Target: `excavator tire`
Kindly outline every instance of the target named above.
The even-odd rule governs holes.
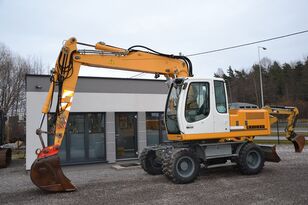
[[[265,159],[264,158],[264,154],[261,148],[257,145],[253,143],[244,144],[239,153],[239,156],[237,161],[238,167],[241,173],[245,175],[252,175],[257,174],[261,172],[264,166]]]
[[[169,167],[170,159],[171,161],[172,151],[170,150],[166,150],[164,157],[162,163],[163,161],[162,167],[162,171],[163,173],[168,179],[172,180],[171,173],[171,169]]]
[[[154,150],[144,149],[140,155],[140,158],[141,166],[148,174],[153,175],[159,175],[163,173],[162,170],[162,164],[157,158]]]
[[[186,149],[175,149],[170,156],[166,156],[163,161],[163,171],[164,175],[175,183],[180,184],[184,184],[193,182],[198,176],[199,174],[200,167],[200,163],[196,155],[188,149],[184,148]]]

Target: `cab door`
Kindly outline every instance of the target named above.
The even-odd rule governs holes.
[[[182,92],[182,96],[181,105],[181,113],[177,116],[182,116],[179,120],[181,125],[181,130],[186,134],[214,133],[213,114],[211,107],[213,103],[211,103],[212,99],[211,94],[211,81],[191,81],[185,88],[186,92]]]
[[[215,109],[213,109],[214,129],[215,133],[220,132],[228,132],[230,131],[229,118],[229,114],[227,104],[228,106],[226,91],[226,87],[224,81],[220,80],[214,80],[214,84],[215,102]]]

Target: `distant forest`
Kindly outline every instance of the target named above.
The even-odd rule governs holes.
[[[300,118],[308,118],[308,56],[306,60],[294,62],[295,63],[285,63],[281,64],[276,61],[272,61],[267,58],[263,58],[261,62],[263,87],[264,99],[264,105],[270,105],[283,106],[283,105],[299,107],[300,113]],[[226,71],[226,74],[221,68],[213,75],[216,77],[220,77],[225,79],[227,86],[229,102],[244,102],[261,105],[259,65],[255,63],[250,70],[239,69],[235,69],[230,66]]]

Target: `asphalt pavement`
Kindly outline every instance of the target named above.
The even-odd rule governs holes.
[[[248,176],[242,175],[233,167],[229,167],[210,169],[202,169],[199,177],[194,183],[182,185],[173,184],[165,176],[152,176],[147,174],[139,167],[117,170],[113,169],[111,164],[99,164],[68,166],[62,168],[64,172],[78,188],[76,192],[64,193],[48,194],[40,190],[32,184],[29,175],[25,170],[24,164],[24,160],[14,160],[8,169],[0,169],[0,204],[89,204],[191,204],[295,204],[308,204],[308,149],[305,149],[303,153],[294,153],[293,145],[278,145],[277,150],[282,160],[280,163],[266,163],[262,172],[257,175]]]

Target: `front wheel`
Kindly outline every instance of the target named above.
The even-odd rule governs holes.
[[[188,149],[179,149],[181,150],[176,150],[172,153],[170,157],[166,158],[163,164],[163,171],[165,175],[175,183],[182,184],[193,182],[197,177],[199,175],[200,163],[198,159],[194,153],[193,153]]]
[[[160,160],[158,159],[157,159],[155,151],[153,150],[144,149],[141,154],[140,157],[141,167],[149,174],[154,175],[158,175],[162,174],[162,164]]]
[[[264,154],[261,148],[255,144],[253,143],[248,143],[246,144],[245,145],[244,144],[239,153],[238,162],[238,166],[241,173],[246,175],[250,175],[257,174],[262,171],[262,170],[264,166]]]

